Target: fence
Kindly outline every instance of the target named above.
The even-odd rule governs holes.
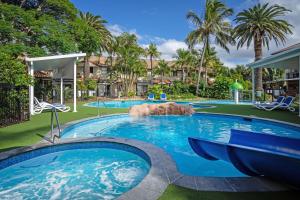
[[[23,88],[11,86],[6,84],[1,84],[0,82],[0,127],[8,126],[9,125],[18,123],[24,121],[29,120],[30,116],[29,111],[28,94],[28,90],[27,88]]]

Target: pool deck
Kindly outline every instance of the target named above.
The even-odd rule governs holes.
[[[180,173],[177,168],[175,162],[168,153],[167,153],[162,149],[152,144],[136,140],[112,137],[94,137],[96,138],[74,139],[62,139],[55,141],[55,144],[49,142],[47,138],[39,143],[28,147],[23,147],[0,153],[0,160],[22,153],[44,147],[53,145],[57,145],[67,143],[90,142],[115,142],[132,146],[142,150],[150,157],[151,163],[151,168],[147,176],[134,188],[120,196],[118,199],[126,200],[137,199],[154,200],[161,196],[169,184],[173,184],[184,187],[196,190],[205,191],[247,192],[258,191],[264,192],[271,191],[280,191],[293,190],[294,188],[285,184],[278,183],[263,177],[210,177],[188,176]],[[92,117],[68,123],[60,127],[63,129],[68,126],[84,121],[97,118],[98,117]],[[56,128],[53,133],[58,135],[58,129]],[[269,120],[274,122],[278,122],[280,121]],[[48,138],[50,135],[50,131],[47,136]]]

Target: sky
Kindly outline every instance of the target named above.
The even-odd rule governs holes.
[[[99,15],[109,22],[106,25],[113,35],[119,35],[123,32],[128,32],[136,35],[141,46],[146,47],[152,42],[157,44],[158,49],[162,54],[161,59],[172,60],[178,48],[188,48],[184,41],[189,32],[193,30],[193,25],[187,21],[186,16],[187,12],[191,10],[195,12],[200,16],[203,16],[204,0],[71,0],[79,10],[86,12],[90,12],[95,15]],[[236,14],[244,9],[251,7],[258,2],[262,3],[279,4],[293,11],[284,18],[294,26],[292,35],[288,35],[286,46],[300,42],[300,19],[300,0],[222,0],[228,7],[232,8]],[[254,61],[254,51],[252,46],[248,49],[244,47],[238,50],[234,46],[230,46],[230,55],[220,47],[215,46],[218,55],[223,63],[229,67],[234,67],[238,64],[246,64]],[[279,48],[275,44],[271,44],[270,50],[264,49],[264,57],[279,49],[283,48],[282,44]],[[228,19],[234,24],[234,15]]]

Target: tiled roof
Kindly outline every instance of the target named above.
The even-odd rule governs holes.
[[[34,77],[39,78],[52,78],[51,73],[50,71],[34,71]]]
[[[278,51],[272,53],[271,55],[275,55],[283,52],[286,51],[293,49],[300,48],[300,43],[298,43],[293,45],[292,45],[288,47],[282,49]]]

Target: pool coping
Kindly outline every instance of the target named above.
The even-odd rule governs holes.
[[[286,184],[275,182],[269,179],[262,177],[211,177],[189,176],[180,173],[173,158],[164,150],[152,144],[142,141],[117,137],[96,137],[92,138],[70,139],[61,139],[52,144],[48,140],[44,140],[34,145],[26,147],[22,147],[0,153],[0,160],[22,153],[44,147],[59,144],[82,142],[114,142],[129,145],[137,148],[145,152],[149,156],[151,163],[151,167],[147,176],[135,187],[129,191],[121,195],[118,199],[126,200],[137,199],[153,200],[161,196],[169,184],[173,184],[187,188],[202,191],[234,192],[247,192],[258,191],[262,192],[273,191],[281,191],[294,190],[295,188]],[[96,116],[73,121],[65,124],[61,126],[61,130],[72,125],[85,121],[100,118]],[[287,123],[277,120],[270,120],[251,116],[250,118],[262,119],[267,121],[284,123],[286,124],[296,126],[292,123]],[[197,112],[195,113],[203,114],[226,115],[226,114],[203,112]],[[99,117],[106,117],[120,115],[127,115],[125,114],[113,114],[111,115],[104,115]],[[228,114],[229,116],[246,117],[250,116],[236,115]],[[58,135],[58,130],[56,127],[53,133]],[[50,137],[50,130],[46,136]],[[296,124],[299,128],[300,126]]]

